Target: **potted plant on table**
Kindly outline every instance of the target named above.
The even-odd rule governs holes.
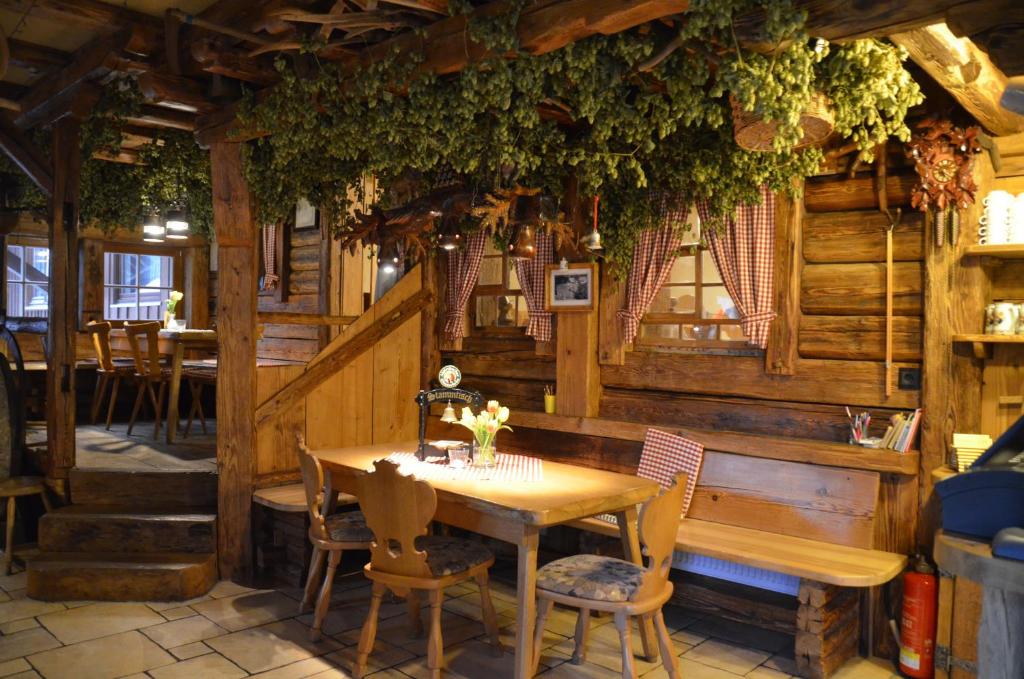
[[[495,439],[498,432],[504,430],[513,431],[504,423],[509,419],[510,412],[508,408],[500,405],[499,401],[491,400],[479,414],[475,415],[469,407],[463,408],[461,418],[457,423],[473,432],[474,438],[473,464],[485,467],[491,467],[496,464]]]

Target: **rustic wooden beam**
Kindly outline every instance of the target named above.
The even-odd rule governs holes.
[[[140,115],[126,117],[126,121],[133,125],[144,128],[164,128],[175,129],[190,132],[194,130],[196,125],[196,116],[190,113],[158,105],[142,105]]]
[[[309,325],[327,325],[344,326],[352,324],[358,317],[352,316],[321,314],[309,314],[285,312],[259,312],[258,319],[259,323],[270,324]]]
[[[1024,55],[1020,49],[1019,28],[1024,22],[1024,6],[1017,0],[989,0],[984,7],[984,11],[980,11],[974,2],[951,9],[946,18],[946,22],[955,35],[970,37],[1007,76],[1015,76],[1024,74]]]
[[[203,72],[231,77],[242,81],[264,86],[275,83],[280,79],[275,69],[264,61],[249,57],[246,51],[232,47],[219,38],[208,37],[191,42],[190,53]]]
[[[45,195],[49,196],[53,194],[54,182],[51,165],[43,154],[27,136],[16,127],[6,114],[0,114],[0,149]]]
[[[110,70],[108,59],[127,45],[129,37],[128,31],[122,31],[112,35],[101,37],[87,44],[75,52],[70,63],[56,75],[44,78],[24,95],[20,101],[22,111],[15,121],[19,128],[26,129],[43,123],[51,108],[50,104],[71,92],[85,81]]]
[[[252,542],[250,517],[257,448],[255,419],[257,382],[256,371],[256,336],[258,259],[252,197],[244,177],[240,144],[221,142],[211,147],[214,225],[218,246],[218,284],[217,307],[219,369],[217,396],[218,428],[217,446],[218,476],[218,553],[220,577],[242,581],[250,580],[252,565]]]
[[[433,301],[433,294],[428,290],[421,289],[396,307],[393,311],[385,315],[347,341],[339,344],[330,349],[330,353],[317,356],[317,362],[311,364],[304,373],[261,404],[256,411],[256,425],[263,425],[284,411],[299,399],[306,396],[348,364],[419,312],[428,304]]]
[[[55,69],[65,67],[71,59],[71,54],[54,48],[23,41],[15,38],[8,38],[10,53],[10,64],[38,75],[49,72]]]
[[[995,135],[1008,135],[1024,130],[1024,116],[1013,112],[1000,106],[1000,99],[1007,85],[1007,78],[969,38],[955,36],[944,22],[892,35],[890,39],[907,50],[914,61],[941,85],[983,126]]]
[[[6,9],[20,16],[35,17],[63,25],[70,25],[76,28],[99,32],[105,34],[127,28],[131,30],[131,38],[126,48],[132,52],[142,54],[153,54],[158,47],[161,24],[159,20],[147,14],[131,10],[119,4],[104,2],[100,0],[0,0],[0,8]]]
[[[801,322],[800,301],[801,276],[804,261],[802,247],[803,217],[803,180],[795,188],[797,195],[792,197],[783,194],[776,196],[775,225],[777,230],[775,236],[775,263],[774,308],[777,314],[771,325],[768,344],[765,354],[765,370],[767,374],[794,375],[798,356],[798,336]]]
[[[138,76],[137,80],[141,91],[147,101],[178,107],[184,106],[194,112],[211,112],[218,107],[208,99],[203,84],[192,79],[156,71],[149,71]]]

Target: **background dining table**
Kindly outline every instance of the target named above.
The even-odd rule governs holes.
[[[173,443],[179,419],[178,407],[183,366],[186,351],[217,351],[217,334],[215,330],[197,329],[174,330],[160,329],[159,334],[158,350],[160,354],[170,356],[172,372],[168,405],[166,436],[167,443]],[[123,329],[117,328],[110,331],[111,348],[116,351],[130,353],[131,349],[126,335]]]
[[[657,494],[660,488],[656,482],[634,476],[548,461],[542,461],[542,479],[533,481],[464,480],[455,478],[430,478],[437,495],[436,521],[514,544],[518,547],[517,593],[518,599],[514,676],[518,679],[530,677],[533,637],[536,613],[536,577],[539,536],[543,528],[605,513],[616,514],[626,558],[640,565],[642,559],[637,531],[637,505]],[[310,451],[325,468],[328,498],[338,491],[355,494],[355,476],[373,469],[373,462],[397,452],[414,452],[419,444],[413,441]],[[656,660],[658,652],[651,625],[641,624],[640,632],[645,656],[650,660]]]

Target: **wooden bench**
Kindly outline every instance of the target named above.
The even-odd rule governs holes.
[[[863,589],[885,584],[905,569],[915,519],[917,454],[876,451],[835,443],[657,426],[702,442],[705,446],[704,462],[690,508],[677,533],[677,550],[800,577],[796,615],[791,628],[795,633],[795,656],[801,676],[826,677],[859,651],[862,597],[869,621],[868,646],[889,644],[884,618],[874,616],[878,589],[861,596]],[[615,421],[546,415],[538,413],[516,413],[511,434],[503,434],[500,447],[573,463],[635,474],[647,425]],[[616,525],[594,518],[576,522],[573,526],[608,536],[619,535]],[[688,606],[683,586],[676,601]],[[447,432],[436,427],[439,437]]]

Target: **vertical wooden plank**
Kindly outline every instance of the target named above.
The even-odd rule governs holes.
[[[426,389],[430,387],[431,381],[440,369],[440,352],[437,331],[438,310],[440,305],[438,292],[440,288],[439,269],[437,265],[437,254],[427,253],[422,264],[423,288],[432,291],[434,300],[421,312],[420,367],[420,389]]]
[[[189,328],[209,328],[209,306],[207,302],[210,292],[210,251],[208,246],[192,247],[186,251],[184,259],[185,275],[185,297],[186,305],[185,310],[186,320]]]
[[[278,273],[279,279],[276,294],[277,301],[283,303],[288,302],[291,264],[290,256],[291,246],[291,240],[294,229],[288,220],[278,225],[275,236],[275,243],[278,259]]]
[[[76,337],[78,312],[79,266],[78,240],[79,192],[81,162],[79,150],[80,120],[75,116],[67,115],[55,123],[52,142],[53,192],[49,207],[50,282],[49,287],[49,321],[47,329],[48,367],[46,382],[48,463],[47,476],[53,479],[67,479],[68,471],[75,464],[75,381]]]
[[[375,345],[372,351],[372,414],[373,444],[415,439],[418,434],[418,407],[415,402],[415,397],[420,388],[421,372],[421,332],[423,312],[415,315]],[[384,317],[403,301],[420,290],[424,283],[424,264],[420,264],[405,274],[372,309],[375,322]],[[360,390],[365,396],[365,388]]]
[[[991,347],[992,357],[984,362],[980,420],[980,432],[990,435],[994,439],[1007,430],[1024,412],[1024,407],[1018,399],[1024,394],[1024,355],[1017,346],[997,344]],[[1002,401],[1002,397],[1013,397]]]
[[[79,290],[80,321],[82,325],[94,320],[103,320],[103,242],[95,239],[82,239],[80,243],[80,251],[79,264],[81,275],[81,284]]]
[[[318,309],[320,314],[326,315],[330,314],[331,302],[331,278],[332,268],[331,245],[334,239],[322,238],[319,245],[319,268]],[[324,347],[332,340],[329,326],[321,325],[319,329],[320,349]]]
[[[302,431],[305,425],[306,413],[305,401],[302,401],[282,415],[259,427],[257,431],[257,456],[255,472],[257,479],[261,476],[299,469],[296,456],[295,431]],[[301,374],[304,367],[300,365],[272,365],[257,367],[257,403],[261,403]]]
[[[597,360],[598,310],[584,313],[560,313],[558,317],[558,331],[556,339],[556,406],[559,415],[594,417],[598,415],[601,388],[600,379],[600,367]]]
[[[219,364],[217,398],[218,427],[217,454],[219,471],[218,490],[218,554],[221,577],[242,581],[251,580],[252,560],[250,517],[256,450],[255,410],[256,406],[257,255],[255,226],[249,189],[244,179],[240,143],[218,142],[211,145],[211,157],[213,181],[214,224],[218,246],[218,293],[217,308]]]
[[[803,199],[803,181],[794,188],[799,192],[795,198],[783,194],[776,197],[775,221],[776,225],[773,306],[777,314],[771,326],[768,344],[765,354],[765,370],[767,374],[794,375],[798,356],[798,339],[800,320],[800,295],[803,260],[802,247]]]
[[[600,365],[623,365],[625,361],[626,346],[622,332],[622,326],[618,317],[618,311],[623,308],[625,301],[626,282],[615,278],[609,271],[607,267],[602,267],[601,278],[601,287],[599,301],[599,334],[598,343]]]
[[[991,283],[977,258],[962,259],[963,249],[977,241],[978,220],[983,209],[979,200],[961,214],[961,232],[957,245],[936,246],[934,226],[929,218],[925,226],[925,256],[923,353],[921,403],[924,412],[920,438],[919,506],[925,508],[932,496],[932,470],[948,462],[953,432],[977,432],[981,424],[980,408],[982,379],[981,363],[972,357],[969,345],[953,346],[952,334],[981,332],[984,308],[988,301]],[[975,179],[978,186],[977,196],[983,196],[991,189],[994,174],[988,154],[979,154],[975,159]],[[918,529],[918,543],[930,551],[935,529],[935,514],[922,511]]]

